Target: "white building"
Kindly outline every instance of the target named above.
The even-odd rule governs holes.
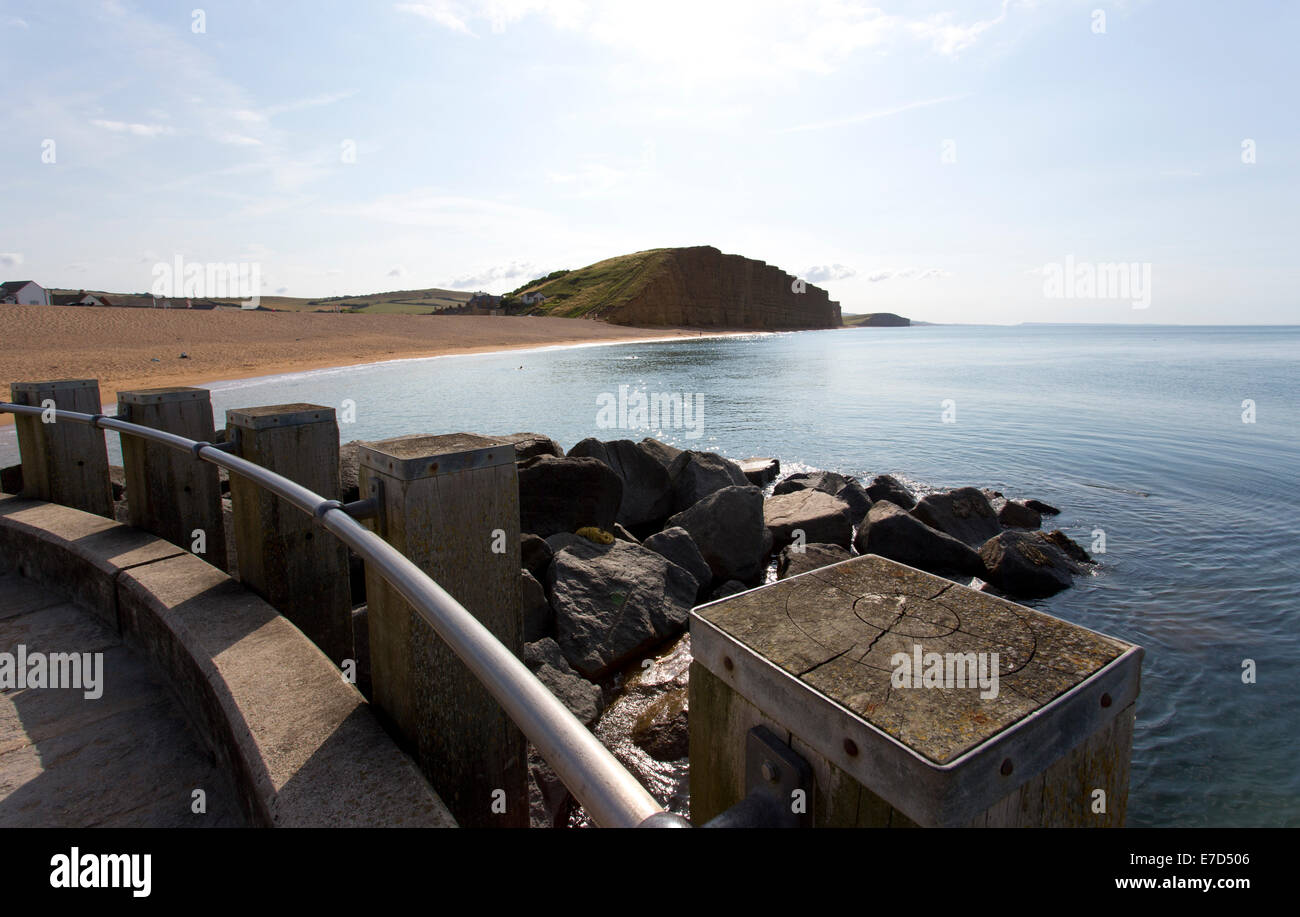
[[[528,292],[523,294],[522,301],[524,305],[529,306],[540,303],[545,301],[546,297],[539,292]]]
[[[50,305],[50,299],[48,291],[33,281],[11,281],[0,284],[0,303],[8,303],[24,305]]]

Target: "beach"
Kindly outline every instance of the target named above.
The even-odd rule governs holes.
[[[585,344],[701,336],[699,329],[617,326],[591,320],[524,316],[448,316],[159,309],[2,305],[0,309],[0,392],[8,399],[10,382],[78,378],[98,378],[103,402],[112,402],[119,390],[187,385],[396,359],[573,344]],[[12,415],[0,415],[0,425],[12,423]]]

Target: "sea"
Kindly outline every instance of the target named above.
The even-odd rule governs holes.
[[[603,439],[655,437],[678,447],[718,452],[734,459],[775,456],[785,472],[828,469],[860,477],[891,472],[922,491],[970,485],[1048,502],[1063,512],[1048,520],[1095,554],[1098,568],[1056,596],[1026,604],[1145,648],[1132,760],[1129,826],[1299,826],[1300,805],[1300,327],[1099,326],[1095,325],[947,326],[934,325],[716,337],[410,359],[209,385],[219,419],[227,408],[295,402],[334,406],[344,420],[341,439],[378,439],[412,433],[545,433],[567,448],[589,435]],[[13,427],[0,428],[0,465],[18,461]]]

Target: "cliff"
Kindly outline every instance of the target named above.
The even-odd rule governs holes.
[[[859,315],[851,315],[844,320],[844,324],[848,326],[867,327],[907,327],[911,325],[910,319],[891,313],[872,313]]]
[[[764,262],[724,253],[710,246],[650,250],[613,258],[542,280],[515,292],[510,299],[521,299],[525,293],[541,293],[547,297],[543,303],[523,309],[528,313],[594,318],[617,324],[789,330],[841,327],[840,303],[830,300],[825,291],[811,284],[796,285],[796,277]]]

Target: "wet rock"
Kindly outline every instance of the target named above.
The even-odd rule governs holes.
[[[760,576],[770,549],[770,536],[764,523],[762,493],[756,486],[724,486],[668,520],[667,526],[684,528],[697,546],[716,580],[736,579],[748,582]]]
[[[554,616],[545,592],[539,580],[526,569],[521,571],[521,598],[524,640],[530,642],[549,636],[554,632]]]
[[[603,694],[599,686],[584,679],[574,670],[555,641],[548,637],[524,645],[521,655],[522,661],[571,712],[587,726],[595,722],[604,706]]]
[[[572,666],[585,677],[599,677],[636,654],[685,629],[699,586],[692,574],[649,549],[617,540],[607,546],[578,541],[558,551],[548,574],[552,605],[556,615],[557,642]]]
[[[529,533],[521,534],[521,565],[540,581],[544,580],[546,571],[550,564],[553,556],[553,551],[544,539],[537,535]]]
[[[679,686],[665,693],[647,705],[635,722],[630,733],[631,741],[653,758],[660,761],[672,761],[686,758],[689,753],[688,704],[688,688]]]
[[[870,499],[874,502],[885,500],[908,511],[916,505],[916,498],[907,487],[891,475],[880,475],[873,478],[865,489]]]
[[[616,520],[626,526],[635,527],[662,520],[673,511],[673,486],[667,470],[659,460],[630,440],[602,441],[589,437],[575,445],[569,452],[570,457],[594,458],[604,463],[619,476],[623,485],[621,502]]]
[[[682,451],[672,446],[650,437],[646,437],[638,443],[638,447],[656,460],[667,469]]]
[[[1004,500],[1001,505],[996,511],[998,520],[1001,525],[1014,528],[1037,529],[1041,526],[1041,515],[1035,510],[1029,507],[1024,503],[1012,500]]]
[[[986,580],[1003,593],[1020,598],[1040,598],[1052,595],[1071,585],[1071,575],[1081,569],[1061,549],[1038,533],[1005,531],[987,541],[980,549],[980,555],[987,569]]]
[[[748,486],[749,482],[737,464],[714,453],[687,451],[679,453],[669,468],[674,496],[673,503],[675,511],[682,512],[708,496],[724,488],[734,486]]]
[[[521,530],[545,537],[562,532],[573,532],[582,527],[593,526],[606,531],[613,528],[622,498],[622,481],[609,466],[594,458],[559,458],[549,455],[539,455],[518,464],[518,477],[521,523]]]
[[[777,579],[784,579],[836,563],[851,559],[852,555],[843,547],[833,544],[806,544],[801,552],[793,546],[787,546],[780,553],[778,558]]]
[[[860,554],[875,554],[936,574],[954,573],[975,576],[984,576],[984,566],[979,554],[962,542],[929,526],[891,502],[882,500],[875,503],[856,536],[855,546]]]
[[[848,503],[817,489],[803,489],[774,496],[766,500],[763,507],[764,523],[772,534],[774,547],[781,547],[795,540],[797,532],[803,532],[803,543],[829,543],[847,547],[852,540],[853,530]]]
[[[1060,530],[1053,530],[1046,533],[1038,533],[1039,537],[1053,544],[1060,549],[1071,559],[1080,563],[1091,563],[1093,559],[1087,551]]]
[[[932,528],[942,532],[976,549],[989,539],[997,535],[1001,529],[996,515],[987,497],[977,488],[965,487],[942,493],[931,494],[918,501],[911,514]]]
[[[649,537],[644,542],[645,547],[660,554],[670,561],[687,570],[700,583],[697,597],[711,586],[713,576],[709,565],[705,560],[698,547],[687,531],[680,527],[671,527]]]
[[[776,485],[773,495],[782,495],[804,490],[815,490],[840,499],[848,506],[849,516],[853,525],[858,525],[866,515],[873,501],[865,489],[855,478],[832,472],[798,473],[791,475]]]
[[[749,483],[755,486],[763,487],[768,483],[776,479],[780,472],[780,463],[776,458],[754,457],[743,460],[739,464],[742,471]]]
[[[1057,508],[1051,505],[1035,499],[1024,500],[1026,506],[1042,515],[1059,515],[1061,511]]]

